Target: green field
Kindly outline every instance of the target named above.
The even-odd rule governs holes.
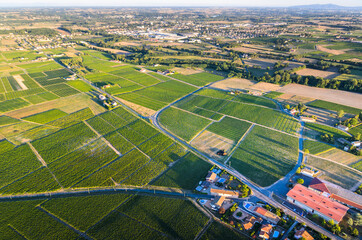
[[[195,155],[189,152],[183,159],[178,162],[171,168],[158,178],[152,185],[170,187],[185,189],[193,190],[197,185],[200,180],[206,176],[208,171],[212,166]]]
[[[272,91],[262,96],[269,98],[274,99],[284,94],[284,93]]]
[[[92,196],[78,197],[74,197],[62,199],[53,199],[45,202],[41,206],[71,224],[81,231],[85,231],[95,224],[117,207],[127,199],[129,198],[129,195],[123,194],[113,194],[109,195]]]
[[[187,141],[189,141],[209,124],[212,122],[209,120],[178,109],[171,107],[162,112],[160,116],[160,122],[169,130]]]
[[[232,100],[237,101],[241,101],[239,102],[254,104],[263,106],[271,108],[276,108],[277,105],[272,101],[272,100],[261,97],[245,94],[239,94]]]
[[[231,239],[235,240],[240,239],[238,240],[247,239],[245,236],[241,236],[241,235],[231,228],[215,221],[209,226],[209,227],[205,233],[204,233],[200,239],[203,240],[227,240]]]
[[[67,115],[68,114],[58,109],[51,109],[51,110],[33,115],[23,118],[22,119],[33,122],[43,124],[57,119],[63,117]]]
[[[176,74],[172,75],[172,77],[188,83],[193,84],[197,86],[203,86],[212,82],[218,81],[224,79],[224,77],[205,72],[201,72],[203,73],[199,73],[188,75]]]
[[[324,125],[312,123],[307,123],[306,122],[305,127],[313,130],[319,133],[320,134],[331,134],[335,137],[337,138],[344,137],[349,137],[349,135],[343,131],[336,128]]]
[[[82,92],[87,92],[92,91],[95,89],[93,88],[89,85],[83,81],[79,80],[71,80],[73,81],[68,81],[68,84],[74,88]]]
[[[287,115],[275,110],[268,108],[258,106],[254,105],[246,104],[239,102],[230,101],[223,99],[217,99],[205,96],[194,95],[187,98],[176,104],[177,107],[181,108],[194,113],[213,119],[213,114],[207,115],[198,113],[198,109],[206,110],[214,114],[221,115],[229,115],[233,117],[238,118],[242,120],[246,120],[270,127],[292,134],[296,134],[300,127],[298,121]]]
[[[311,154],[316,155],[323,152],[327,151],[334,148],[333,146],[323,143],[317,141],[305,140],[304,139],[303,145],[304,149],[308,149],[310,153]]]
[[[13,118],[3,115],[4,116],[0,116],[0,126],[11,124],[19,122],[19,120],[14,118]]]
[[[156,230],[164,233],[173,238],[180,239],[193,239],[206,223],[208,219],[190,202],[185,200],[177,199],[143,196],[137,196],[132,199],[121,206],[118,211],[147,225]]]
[[[227,138],[233,140],[234,142],[238,142],[240,138],[244,135],[251,125],[251,123],[228,117],[224,117],[220,122],[216,122],[211,125],[207,128],[207,131],[209,131]]]
[[[293,169],[297,161],[298,155],[298,138],[268,129],[256,125],[236,150],[230,159],[231,163],[231,166],[254,182],[264,187],[270,185],[284,176]]]
[[[0,178],[0,187],[1,187],[25,175],[30,173],[35,170],[41,166],[41,164],[36,157],[28,145],[25,144],[11,150],[5,152],[0,155],[0,167],[1,171]]]
[[[362,110],[360,109],[355,108],[347,106],[334,103],[321,100],[317,100],[310,103],[309,102],[308,106],[325,109],[335,111],[342,110],[346,113],[350,113],[356,115],[358,115]]]

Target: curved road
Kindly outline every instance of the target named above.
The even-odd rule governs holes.
[[[154,126],[173,139],[179,142],[191,150],[191,151],[207,160],[211,163],[219,167],[219,168],[227,171],[249,186],[253,192],[255,196],[284,210],[284,212],[291,216],[295,217],[297,221],[306,223],[308,226],[332,239],[342,240],[343,239],[328,231],[306,218],[302,217],[294,212],[290,209],[276,201],[272,197],[272,191],[281,188],[289,178],[301,164],[303,159],[303,145],[302,132],[304,124],[302,124],[299,141],[299,156],[297,164],[294,169],[283,178],[268,188],[263,188],[252,182],[244,176],[235,170],[207,156],[190,145],[161,126],[158,120],[159,115],[166,109],[174,104],[199,91],[216,82],[212,82],[184,96],[169,104],[155,113],[154,115],[149,118]],[[109,97],[114,99],[121,105],[139,117],[145,119],[149,119],[134,111],[134,110],[117,100],[111,95],[96,86],[91,82],[81,76],[80,78],[84,81],[92,86],[96,89]],[[101,194],[105,192],[118,191],[125,191],[125,189],[119,188],[112,189],[93,189],[91,193],[97,193]],[[188,197],[199,198],[207,198],[208,195],[187,194]],[[10,196],[9,198],[13,199],[15,198],[20,199],[29,198],[29,195],[21,195],[17,196]],[[145,193],[151,191],[151,194],[157,190],[149,190],[145,189],[141,190],[137,189],[138,192],[143,192]],[[60,192],[52,196],[60,196],[68,194],[68,192]],[[180,196],[180,193],[169,193],[159,192],[159,194],[172,195],[174,194]],[[49,197],[51,193],[45,193],[44,196],[40,196],[40,194],[32,194],[40,197]],[[83,190],[83,192],[76,192],[79,194],[89,194],[89,190]],[[59,64],[66,68],[71,72],[74,73],[72,70],[55,60]],[[284,110],[279,103],[274,100],[282,110],[285,114]],[[131,191],[128,187],[126,191]],[[4,199],[4,197],[0,197],[0,200]]]

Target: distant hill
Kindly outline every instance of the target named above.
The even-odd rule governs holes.
[[[302,5],[292,6],[288,8],[297,9],[307,9],[314,10],[312,9],[319,10],[343,10],[354,9],[352,10],[362,9],[362,6],[358,7],[350,7],[342,6],[334,4],[313,4],[309,5]]]

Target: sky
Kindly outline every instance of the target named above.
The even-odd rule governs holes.
[[[226,6],[256,6],[260,7],[265,6],[277,6],[275,7],[315,4],[328,4],[328,3],[346,6],[361,6],[362,4],[361,0],[346,0],[342,1],[338,0],[251,0],[201,0],[129,0],[0,0],[0,7],[36,7],[43,6],[41,7],[60,6]]]

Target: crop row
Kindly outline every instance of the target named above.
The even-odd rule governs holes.
[[[78,149],[64,156],[53,162],[48,165],[49,169],[54,173],[57,178],[64,187],[70,187],[78,182],[82,179],[90,174],[105,164],[117,158],[118,156],[111,148],[100,139],[99,139],[83,147]]]
[[[80,122],[84,120],[86,120],[94,116],[94,115],[91,109],[89,108],[84,108],[84,109],[77,111],[66,116],[62,117],[58,119],[48,123],[48,125],[64,128],[65,128]]]
[[[77,148],[86,144],[90,142],[96,138],[96,134],[88,127],[82,122],[65,129],[33,142],[33,145],[46,162],[49,163],[66,154],[71,152]]]

